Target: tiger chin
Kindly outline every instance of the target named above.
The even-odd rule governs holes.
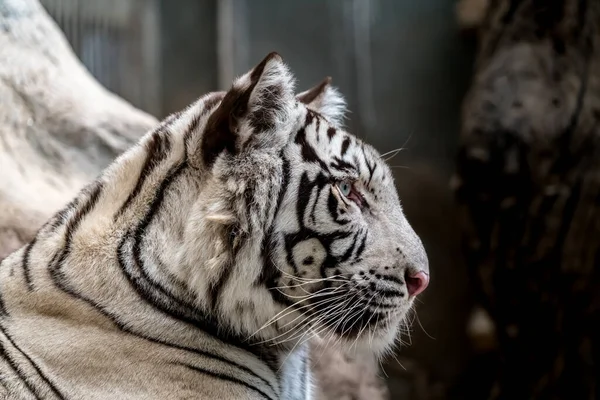
[[[328,79],[311,89],[295,95],[294,78],[278,54],[272,53],[250,71],[234,81],[229,91],[207,94],[181,112],[169,116],[121,156],[40,229],[33,241],[1,261],[0,275],[0,398],[107,399],[191,398],[210,399],[310,399],[312,394],[307,345],[311,337],[345,349],[364,348],[380,356],[393,344],[400,324],[429,280],[428,262],[423,246],[403,214],[390,170],[375,149],[342,129],[346,102]]]

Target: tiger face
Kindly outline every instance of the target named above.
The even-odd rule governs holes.
[[[222,246],[229,249],[225,258],[216,250],[208,251],[207,246],[195,248],[202,254],[213,254],[211,260],[221,260],[221,267],[207,268],[206,291],[210,293],[212,308],[219,308],[222,315],[237,313],[236,324],[252,335],[275,344],[298,343],[316,336],[338,343],[365,345],[376,352],[383,352],[393,343],[401,323],[418,295],[427,287],[429,280],[428,261],[422,244],[404,216],[390,169],[375,149],[344,130],[341,125],[345,110],[344,99],[327,81],[308,91],[294,96],[293,78],[279,56],[272,54],[250,72],[235,81],[230,91],[204,101],[212,108],[198,144],[190,146],[192,155],[201,154],[200,166],[208,172],[210,189],[198,201],[198,221],[211,221],[221,227]],[[196,235],[207,235],[207,227],[201,222],[191,230]],[[224,279],[222,269],[228,270]]]
[[[300,127],[290,133],[282,155],[285,192],[280,202],[275,222],[277,229],[269,238],[269,245],[273,278],[269,286],[277,300],[300,311],[293,322],[287,321],[286,334],[304,337],[307,329],[331,342],[349,342],[359,345],[368,343],[371,349],[382,350],[393,341],[400,323],[411,307],[415,297],[425,289],[429,281],[428,260],[420,240],[404,216],[397,194],[391,171],[374,148],[341,129],[338,114],[330,118],[320,112],[327,102],[342,103],[337,93],[325,87],[320,104],[308,104],[300,107],[304,118]]]
[[[404,216],[390,170],[375,149],[329,122],[326,117],[304,106],[305,120],[301,127],[293,132],[283,152],[285,184],[287,188],[278,211],[275,224],[278,228],[269,239],[275,278],[270,285],[279,301],[292,304],[312,322],[311,329],[320,336],[354,340],[360,337],[368,338],[371,346],[376,346],[379,339],[384,345],[394,338],[400,321],[405,317],[416,296],[425,289],[429,280],[428,261],[421,242]]]

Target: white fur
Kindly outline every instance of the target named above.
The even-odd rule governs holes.
[[[344,125],[344,120],[347,113],[347,104],[344,98],[341,94],[338,89],[327,83],[325,86],[323,91],[311,102],[306,106],[318,112],[326,118],[327,118],[331,125],[341,129]],[[301,97],[311,90],[307,90],[297,95],[297,97]]]
[[[191,396],[198,398],[310,398],[311,392],[306,348],[312,335],[338,346],[365,348],[380,355],[392,346],[399,326],[413,303],[401,282],[406,271],[429,270],[423,247],[402,212],[390,171],[374,149],[338,128],[344,111],[342,96],[328,85],[312,104],[303,105],[294,98],[294,78],[278,56],[270,56],[258,81],[252,82],[252,71],[237,79],[227,96],[241,96],[255,84],[240,112],[216,94],[206,95],[115,161],[91,186],[81,193],[75,206],[40,231],[34,245],[7,258],[0,267],[0,293],[9,318],[2,318],[3,326],[67,397],[104,398],[167,398]],[[234,151],[222,150],[212,162],[203,152],[208,144],[230,137],[227,132],[210,130],[210,126],[234,130]],[[351,180],[370,207],[362,209],[340,193],[338,181]],[[239,345],[227,344],[230,335],[253,344],[253,348],[273,352],[275,368]],[[14,397],[27,392],[25,383],[6,361],[0,370],[16,383],[7,389]],[[315,300],[329,293],[329,307],[319,311],[306,298]],[[33,373],[40,395],[52,392],[41,376]],[[347,221],[343,226],[334,220],[331,204]],[[336,329],[351,323],[357,329],[347,336]],[[343,172],[331,166],[342,161],[355,167]],[[355,301],[376,299],[382,306],[363,306]],[[20,363],[26,363],[11,344],[4,343]],[[213,319],[215,332],[197,326]],[[352,318],[360,311],[371,317],[367,322]],[[383,297],[385,290],[405,293],[400,297]],[[27,289],[25,264],[29,267],[31,290]],[[297,211],[307,198],[309,204],[300,216]],[[342,274],[346,282],[342,285],[333,275]],[[227,357],[229,364],[213,357]],[[232,379],[213,378],[216,373]],[[385,304],[389,311],[377,314]],[[397,283],[379,277],[393,277]]]

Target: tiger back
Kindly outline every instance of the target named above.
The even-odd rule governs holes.
[[[426,288],[429,278],[427,258],[420,240],[404,217],[390,170],[375,149],[343,130],[344,100],[328,81],[295,96],[293,75],[277,54],[272,53],[253,69],[236,80],[229,91],[207,94],[183,111],[170,116],[111,164],[102,174],[40,229],[33,241],[1,261],[0,274],[0,395],[12,399],[148,399],[152,398],[311,399],[311,384],[307,347],[314,336],[346,350],[371,351],[380,356],[389,351],[416,296]]]

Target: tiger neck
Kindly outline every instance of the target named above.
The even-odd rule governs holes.
[[[141,145],[126,154],[103,174],[100,179],[83,192],[68,212],[59,218],[64,226],[54,233],[70,238],[50,268],[60,287],[69,292],[87,293],[98,287],[114,287],[114,296],[102,294],[88,300],[92,305],[103,304],[105,309],[123,316],[123,321],[136,321],[136,315],[150,306],[156,311],[152,317],[156,332],[163,337],[167,333],[176,342],[181,336],[171,328],[176,326],[185,333],[199,329],[220,340],[250,351],[262,359],[273,359],[275,365],[287,357],[295,343],[287,342],[285,346],[273,346],[269,340],[278,335],[272,326],[262,329],[283,307],[274,302],[267,287],[261,279],[264,261],[262,250],[265,227],[249,228],[247,220],[237,213],[237,226],[214,219],[222,205],[231,211],[232,201],[221,193],[224,185],[201,176],[187,161],[185,147],[178,140],[154,134],[145,138]],[[243,245],[235,246],[228,240],[232,226],[245,234]],[[279,184],[271,181],[276,174],[266,171],[267,178],[256,180],[272,189]],[[126,306],[120,295],[131,297],[130,306]],[[122,293],[133,288],[133,294]],[[141,296],[144,304],[137,304]]]
[[[138,173],[144,184],[130,183],[133,188],[139,186],[138,195],[129,202],[129,209],[122,211],[116,224],[126,228],[117,252],[119,264],[139,293],[156,308],[230,342],[245,346],[260,343],[278,334],[271,327],[263,328],[282,308],[273,301],[270,291],[260,280],[264,263],[263,244],[265,226],[252,226],[248,221],[251,217],[236,209],[237,195],[223,189],[225,185],[216,178],[199,177],[199,171],[186,163],[185,155],[171,159],[171,165],[163,167],[159,165],[144,178]],[[260,182],[269,188],[277,187],[278,183],[265,178]],[[281,352],[286,349],[276,346],[268,346]],[[265,210],[264,215],[270,215],[273,211]],[[177,147],[172,144],[172,153]],[[119,204],[127,204],[127,199]],[[239,195],[246,195],[244,190]],[[116,188],[121,185],[110,185]]]
[[[120,263],[140,293],[157,308],[218,337],[225,337],[229,341],[247,344],[252,342],[247,340],[267,320],[255,314],[266,306],[268,291],[263,288],[248,288],[248,281],[255,279],[249,271],[259,270],[260,257],[260,237],[256,237],[256,241],[246,245],[234,255],[231,250],[231,243],[225,242],[230,232],[230,226],[205,222],[206,211],[203,199],[212,196],[210,188],[204,189],[200,188],[198,192],[191,191],[182,195],[181,190],[165,191],[163,202],[174,204],[169,197],[177,193],[177,211],[156,203],[154,212],[143,217],[126,233],[118,251]],[[198,181],[184,170],[178,178],[181,187],[198,187]],[[239,259],[249,260],[244,264],[238,263]]]

